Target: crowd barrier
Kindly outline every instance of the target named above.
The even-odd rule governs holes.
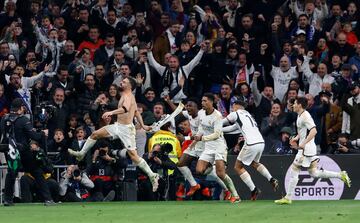
[[[329,155],[325,156],[320,156],[319,168],[334,171],[346,170],[348,173],[352,181],[352,188],[347,188],[346,186],[340,179],[315,179],[311,177],[305,169],[300,172],[299,181],[295,189],[294,200],[332,200],[347,199],[360,200],[360,173],[359,171],[360,155]],[[269,170],[272,175],[280,181],[279,190],[276,192],[273,191],[270,183],[255,170],[251,167],[246,167],[250,174],[255,184],[261,191],[259,199],[270,200],[278,199],[286,193],[289,177],[289,168],[295,156],[266,156],[264,155],[260,162],[264,164]],[[250,197],[250,191],[235,172],[233,168],[236,158],[236,156],[228,156],[228,166],[227,170],[228,174],[233,180],[236,187],[242,199],[247,201]],[[8,166],[0,166],[0,186],[1,190],[0,195],[0,202],[3,202],[4,173]],[[56,180],[59,181],[60,173],[67,168],[65,166],[54,166]]]

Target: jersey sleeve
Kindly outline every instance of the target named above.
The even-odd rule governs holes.
[[[235,123],[237,118],[236,113],[237,112],[231,112],[223,121],[224,125],[225,123],[229,123],[231,125]]]
[[[309,130],[310,130],[315,127],[316,127],[315,123],[314,123],[313,119],[309,113],[307,113],[306,116],[304,116],[303,120],[302,120],[305,127]]]
[[[187,111],[182,111],[182,114],[185,118],[189,119],[189,115]]]

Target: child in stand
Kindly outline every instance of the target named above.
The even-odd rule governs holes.
[[[346,38],[347,42],[348,43],[353,46],[355,46],[357,44],[358,40],[357,36],[356,36],[355,32],[353,32],[352,26],[350,22],[346,22],[343,24],[342,31],[346,34]]]
[[[67,139],[68,137],[69,141],[72,141],[73,140],[76,133],[76,128],[79,127],[78,118],[77,120],[77,115],[75,114],[71,114],[68,122],[67,133]]]

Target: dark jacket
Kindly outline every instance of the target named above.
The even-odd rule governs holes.
[[[316,129],[318,133],[315,137],[315,144],[319,146],[322,141],[322,135],[321,133],[325,124],[324,123],[325,119],[324,121],[325,116],[330,110],[330,104],[328,103],[322,103],[324,104],[316,105],[314,104],[311,108],[307,108],[307,110],[310,114],[312,117],[316,126]]]
[[[343,111],[347,112],[349,114],[350,118],[350,132],[351,132],[350,136],[350,140],[355,140],[360,138],[360,127],[359,129],[360,123],[360,103],[355,103],[355,100],[352,106],[347,103],[347,97],[343,97],[342,103],[341,103]]]
[[[43,132],[39,132],[35,131],[31,122],[29,118],[23,115],[20,115],[14,122],[14,133],[16,142],[20,145],[18,148],[20,153],[21,161],[23,165],[25,171],[29,170],[34,169],[36,168],[36,164],[33,159],[33,155],[31,151],[29,146],[30,140],[34,140],[40,143],[43,141],[45,136]],[[1,121],[1,129],[4,129],[5,123],[5,119],[4,117]],[[8,115],[13,117],[18,115],[11,113],[13,114]]]
[[[100,64],[105,65],[109,60],[111,56],[109,57],[106,51],[105,46],[106,45],[103,45],[95,51],[94,56],[94,60],[93,62],[95,66]]]

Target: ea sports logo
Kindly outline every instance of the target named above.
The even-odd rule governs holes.
[[[325,179],[317,178],[315,179],[311,177],[306,169],[303,169],[299,175],[299,179],[298,183],[296,187],[292,198],[295,200],[339,200],[342,195],[344,187],[344,183],[339,179],[335,178],[329,179]],[[341,170],[335,161],[330,158],[326,156],[321,156],[318,165],[318,169],[322,169],[335,172],[340,172]],[[291,169],[291,165],[286,173],[285,180],[285,188],[287,192],[290,179]]]

